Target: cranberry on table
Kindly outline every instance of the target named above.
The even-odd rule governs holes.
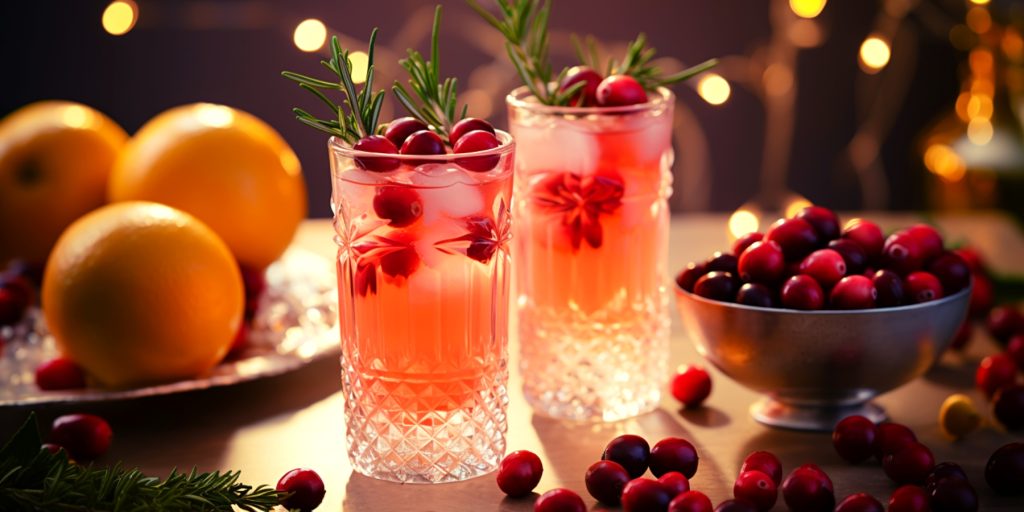
[[[923,303],[942,298],[944,295],[944,291],[940,282],[937,277],[930,273],[922,271],[916,271],[910,273],[905,279],[905,284],[906,294],[910,301],[916,303]]]
[[[637,478],[627,483],[623,491],[621,499],[622,507],[625,512],[658,512],[665,511],[672,498],[663,484],[656,480],[645,478]]]
[[[608,460],[604,460],[593,463],[588,469],[585,475],[585,485],[590,495],[602,503],[609,505],[618,505],[621,500],[622,491],[631,478],[625,469],[618,463]]]
[[[877,427],[872,421],[863,416],[856,415],[844,418],[835,426],[832,436],[833,445],[838,454],[846,461],[855,464],[865,461],[875,453],[877,432]]]
[[[698,263],[690,262],[676,277],[676,283],[684,290],[692,293],[696,281],[702,276],[708,272],[704,263]]]
[[[90,414],[72,414],[60,416],[54,420],[48,441],[65,449],[73,459],[79,462],[88,462],[96,459],[106,453],[111,443],[112,431],[109,425],[103,418]]]
[[[802,260],[805,256],[817,248],[819,241],[819,237],[811,224],[801,219],[779,219],[771,225],[765,234],[764,240],[776,242],[783,251],[786,261],[795,262]]]
[[[880,461],[888,454],[901,450],[905,447],[917,442],[917,438],[913,431],[904,425],[892,422],[877,424],[876,431],[876,438],[874,456]]]
[[[770,308],[775,306],[774,292],[768,287],[759,283],[745,283],[740,288],[736,296],[736,302],[745,305]]]
[[[970,295],[969,312],[970,317],[975,318],[981,318],[988,314],[992,307],[994,302],[994,289],[991,280],[985,276],[980,274],[973,274],[973,284]]]
[[[504,457],[499,466],[496,479],[498,487],[507,495],[514,498],[529,495],[539,482],[543,473],[543,464],[537,455],[527,450],[519,450],[511,453]]]
[[[404,155],[442,155],[446,153],[445,144],[439,135],[432,131],[428,130],[421,130],[411,134],[401,147],[399,152]],[[414,164],[429,163],[429,159],[424,161],[412,161]]]
[[[836,251],[831,249],[820,249],[813,252],[803,259],[799,267],[799,273],[809,275],[819,282],[823,288],[828,288],[832,286],[846,275],[847,269],[845,261],[841,255]]]
[[[1024,335],[1017,334],[1010,338],[1007,345],[1005,353],[1014,361],[1018,368],[1020,370],[1024,371]],[[969,323],[969,321],[965,321],[965,323]]]
[[[736,255],[740,255],[749,247],[756,242],[762,241],[764,234],[757,232],[752,232],[744,235],[735,240],[733,243],[731,252]]]
[[[400,150],[389,140],[385,136],[372,135],[361,139],[354,144],[352,150],[370,153],[389,154],[398,154]],[[378,157],[361,156],[354,158],[354,162],[358,167],[368,171],[379,172],[389,171],[398,168],[401,162],[398,158]]]
[[[871,278],[876,290],[876,304],[880,307],[893,307],[898,306],[904,303],[906,299],[902,277],[890,270],[883,269],[877,271]]]
[[[895,452],[885,455],[882,462],[883,469],[887,476],[897,484],[923,484],[935,464],[934,456],[929,448],[922,443],[914,442]]]
[[[760,471],[753,470],[741,473],[734,484],[733,491],[734,497],[738,500],[746,501],[755,506],[756,510],[765,511],[770,510],[777,500],[777,487],[771,476]]]
[[[651,473],[658,477],[672,471],[680,472],[689,479],[695,475],[699,462],[699,457],[693,444],[684,439],[676,437],[669,437],[661,440],[651,448],[649,464]]]
[[[673,498],[669,504],[668,512],[713,512],[713,505],[709,498],[703,493],[699,491],[692,490],[683,493]]]
[[[831,512],[835,505],[834,491],[831,480],[819,469],[805,465],[796,469],[788,475],[782,485],[783,498],[789,509],[794,512]]]
[[[1024,443],[1014,442],[1001,447],[992,454],[988,460],[985,469],[985,481],[997,494],[1012,495],[1024,494]]]
[[[717,301],[730,302],[734,300],[738,286],[736,280],[732,274],[728,272],[713,271],[701,276],[696,282],[694,286],[694,293],[702,297]]]
[[[1006,343],[1013,335],[1024,333],[1024,317],[1018,309],[1012,306],[1000,306],[992,309],[987,318],[986,326],[994,338],[1001,342]]]
[[[298,509],[304,511],[310,511],[316,508],[321,504],[326,492],[324,484],[320,476],[314,471],[310,469],[296,468],[284,474],[276,485],[276,490],[280,492],[293,493],[281,501],[281,505],[289,509]]]
[[[967,475],[960,465],[952,462],[943,462],[935,465],[928,475],[925,481],[924,486],[926,493],[930,493],[931,490],[935,488],[939,481],[949,478],[954,478],[968,480]]]
[[[988,356],[981,361],[976,372],[975,379],[975,383],[978,389],[982,391],[987,397],[992,397],[999,389],[1011,386],[1017,382],[1017,369],[1016,365],[1008,355],[1000,353]]]
[[[559,86],[559,92],[564,92],[574,85],[581,82],[585,84],[573,94],[569,101],[570,105],[578,107],[589,107],[598,105],[596,93],[597,89],[603,78],[601,74],[589,67],[585,66],[572,66],[568,71]]]
[[[822,308],[824,304],[824,293],[821,287],[815,279],[809,276],[800,274],[789,278],[783,285],[781,291],[781,302],[784,307],[793,309],[806,310],[817,310]]]
[[[630,76],[626,75],[612,75],[603,79],[599,84],[595,92],[596,99],[598,104],[606,107],[623,106],[646,103],[648,99],[646,92],[643,87],[637,80]]]
[[[681,473],[673,471],[664,474],[658,478],[658,482],[660,482],[668,492],[670,497],[673,498],[678,495],[686,492],[690,490],[689,480]]]
[[[796,214],[796,218],[801,219],[812,225],[821,240],[832,240],[837,238],[840,234],[840,226],[838,216],[831,210],[827,208],[818,206],[809,206],[804,208]]]
[[[404,227],[416,222],[423,214],[423,202],[415,189],[404,186],[385,186],[377,189],[373,199],[373,206],[375,214],[381,219],[388,220],[390,225],[396,227]]]
[[[760,471],[770,476],[777,487],[782,483],[782,466],[780,461],[773,453],[765,451],[756,451],[747,455],[740,469],[740,473],[748,471]]]
[[[582,499],[578,494],[571,490],[563,488],[557,488],[548,491],[541,495],[534,504],[534,512],[586,512],[586,507]]]
[[[710,394],[712,387],[712,382],[709,374],[703,367],[695,365],[688,365],[680,368],[674,377],[671,384],[671,392],[674,398],[681,402],[686,408],[692,408],[699,407],[706,399]]]
[[[617,437],[608,443],[601,457],[602,460],[611,460],[621,465],[632,478],[638,478],[647,470],[651,452],[648,442],[640,436],[630,434],[626,434]]]
[[[849,239],[842,238],[831,240],[826,247],[839,253],[843,258],[846,264],[848,274],[859,274],[863,273],[867,265],[867,255],[863,248],[857,243]]]
[[[769,284],[777,282],[782,276],[785,269],[785,259],[781,248],[777,243],[770,241],[759,241],[753,243],[741,253],[738,262],[739,276],[745,281]]]
[[[20,321],[25,313],[26,309],[23,305],[23,301],[18,293],[10,289],[0,287],[0,326],[8,325],[12,325]]]
[[[842,238],[849,239],[859,244],[865,252],[869,261],[877,261],[881,255],[885,240],[882,232],[878,225],[873,222],[863,219],[855,218],[847,222],[844,226],[841,233]]]
[[[449,133],[449,142],[453,147],[466,135],[475,131],[482,131],[493,136],[496,135],[496,131],[491,123],[485,120],[471,117],[467,117],[455,123]]]
[[[1024,385],[1015,384],[1008,387],[1003,388],[997,391],[993,399],[993,414],[998,422],[1004,426],[1007,430],[1014,431],[1024,429]]]
[[[929,491],[929,504],[932,512],[976,512],[980,506],[977,494],[974,488],[966,479],[956,478],[946,478],[941,480]]]
[[[856,493],[846,497],[836,505],[835,512],[885,512],[883,506],[879,501],[869,494],[865,493]]]
[[[905,275],[921,269],[925,261],[924,249],[919,239],[914,237],[905,230],[901,230],[889,236],[884,243],[882,255],[882,262],[886,268],[890,268],[900,274]]]
[[[397,148],[401,147],[409,136],[416,132],[430,129],[427,125],[418,119],[411,117],[403,117],[391,121],[387,126],[383,135]]]
[[[721,502],[714,510],[714,512],[758,512],[759,509],[752,504],[746,501],[737,499],[732,499]]]
[[[41,364],[35,370],[35,381],[38,388],[45,391],[56,390],[78,389],[86,387],[85,376],[80,367],[72,359],[65,357],[57,357]]]
[[[965,262],[959,256],[952,252],[943,252],[928,264],[927,271],[934,275],[939,279],[945,294],[950,295],[955,293],[967,287],[970,283],[971,275],[969,268]]]
[[[877,291],[872,280],[864,276],[859,275],[845,276],[835,285],[830,294],[830,303],[833,308],[850,310],[855,309],[867,309],[875,307],[877,298]]]
[[[922,252],[922,260],[929,261],[937,257],[942,253],[944,243],[942,237],[934,227],[926,224],[916,224],[904,230],[908,236],[916,240]]]
[[[474,130],[465,134],[454,144],[453,153],[459,154],[486,151],[497,148],[502,144],[493,133],[481,130]],[[475,172],[487,172],[493,170],[497,165],[500,159],[499,154],[474,157],[458,158],[454,161],[463,168]]]
[[[888,512],[930,512],[929,505],[929,498],[925,491],[921,487],[914,485],[905,485],[896,489],[891,496],[888,505]]]

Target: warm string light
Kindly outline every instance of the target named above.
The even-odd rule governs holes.
[[[112,35],[119,36],[123,35],[132,30],[136,23],[138,18],[138,5],[132,0],[118,0],[111,3],[104,9],[101,20],[102,25],[105,31]]]
[[[315,52],[321,49],[325,44],[327,37],[327,32],[326,27],[322,21],[314,18],[310,18],[302,21],[296,27],[293,36],[293,40],[296,47],[302,51],[307,52]]]
[[[947,182],[956,182],[962,180],[966,172],[966,166],[963,161],[953,149],[944,144],[931,144],[924,153],[923,160],[926,168],[931,172]]]
[[[757,232],[759,228],[759,222],[758,215],[746,207],[742,207],[734,212],[730,217],[728,223],[729,232],[734,239],[745,235],[752,232]]]
[[[789,0],[790,9],[798,16],[804,18],[815,18],[822,12],[828,0]]]
[[[367,74],[369,62],[369,57],[367,53],[360,51],[352,51],[349,55],[349,60],[352,66],[351,73],[352,79],[355,84],[360,84],[365,82]]]
[[[701,98],[711,105],[720,105],[726,102],[729,98],[731,94],[731,88],[728,82],[721,76],[715,73],[705,73],[699,80],[697,86],[697,91]]]
[[[879,35],[873,34],[866,38],[862,44],[859,53],[861,66],[864,71],[871,74],[877,73],[887,65],[891,56],[891,50],[889,42]]]

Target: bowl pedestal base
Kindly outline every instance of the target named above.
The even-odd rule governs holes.
[[[821,405],[798,405],[782,402],[766,396],[752,405],[750,409],[751,414],[756,421],[771,427],[805,431],[831,432],[839,421],[846,417],[853,415],[861,415],[877,424],[887,419],[887,414],[883,408],[871,402],[866,402],[857,404],[833,406]]]

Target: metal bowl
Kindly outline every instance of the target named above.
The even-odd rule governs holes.
[[[945,350],[964,319],[969,305],[970,287],[936,301],[892,308],[838,311],[831,310],[811,311],[755,307],[709,300],[676,287],[677,303],[684,325],[698,352],[722,372],[742,385],[767,396],[750,408],[756,421],[772,426],[803,430],[830,431],[841,418],[859,413],[877,422],[887,419],[884,409],[869,401],[876,396],[894,389],[924,374]]]

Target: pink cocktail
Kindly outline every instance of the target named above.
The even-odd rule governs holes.
[[[667,278],[668,204],[671,188],[673,95],[662,88],[646,104],[601,108],[555,107],[539,104],[519,88],[508,97],[511,132],[516,139],[515,265],[524,393],[533,407],[544,414],[569,419],[610,421],[639,414],[655,407],[667,376],[669,322]]]
[[[335,138],[330,141],[336,237],[338,252],[339,309],[342,344],[342,366],[349,458],[356,472],[381,479],[405,482],[439,482],[463,480],[493,470],[505,451],[506,409],[510,215],[512,184],[513,146],[510,135],[499,131],[500,148],[470,155],[386,155],[357,152]],[[397,158],[403,164],[388,172],[369,172],[356,163],[362,160],[375,158]],[[463,168],[464,158],[476,158]]]

